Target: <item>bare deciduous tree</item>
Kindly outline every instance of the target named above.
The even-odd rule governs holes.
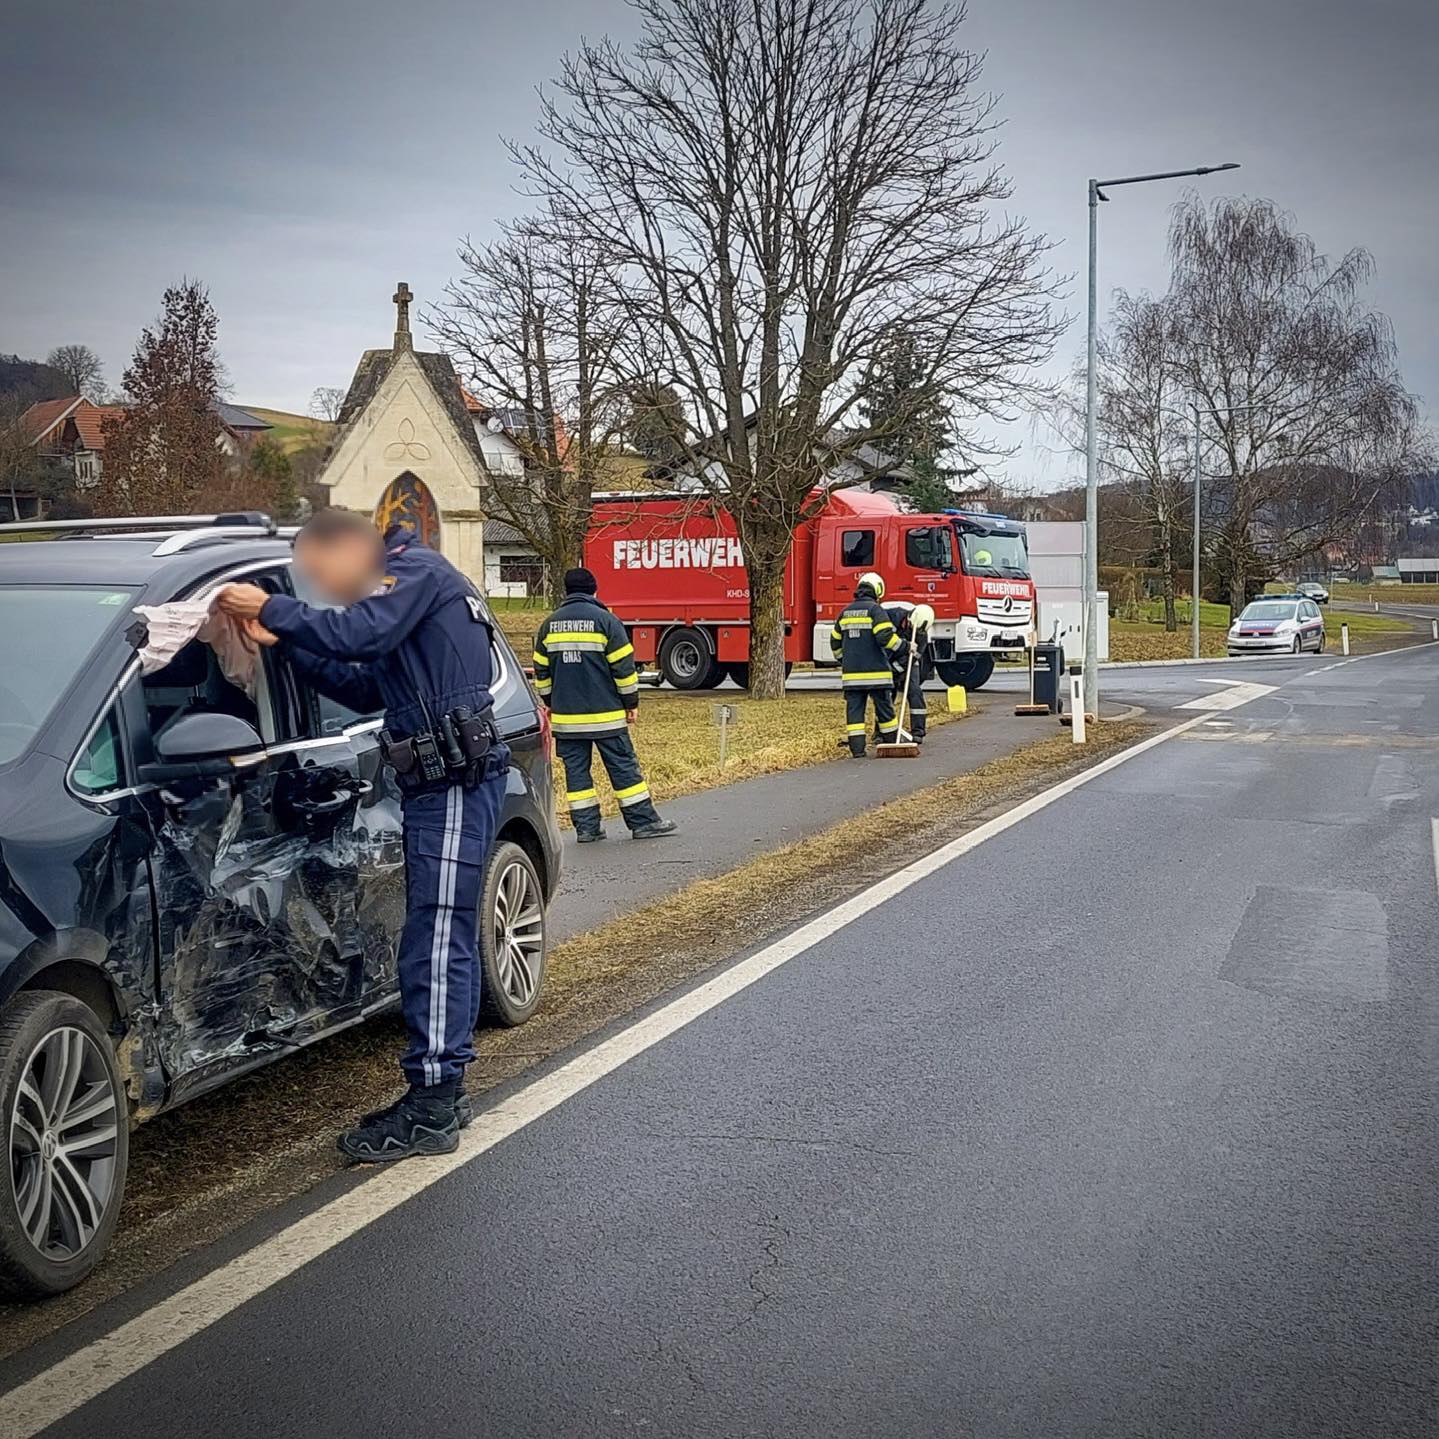
[[[464,273],[447,286],[443,303],[426,313],[428,329],[504,425],[520,452],[522,464],[512,470],[490,463],[487,479],[486,511],[512,524],[543,559],[552,600],[562,599],[564,570],[581,562],[593,491],[605,479],[605,460],[615,452],[626,413],[614,371],[616,336],[615,277],[599,260],[586,238],[539,220],[510,225],[498,241],[481,247],[466,241],[459,251]]]
[[[55,348],[48,355],[45,363],[62,374],[70,388],[69,392],[97,403],[102,402],[105,392],[102,364],[97,354],[88,346],[81,344],[66,344]]]
[[[608,42],[585,44],[566,63],[540,123],[549,147],[517,150],[532,186],[562,229],[582,237],[620,279],[625,369],[633,380],[673,385],[684,399],[684,433],[673,437],[689,468],[736,519],[750,580],[752,691],[773,698],[783,689],[782,581],[795,527],[815,510],[828,473],[864,444],[888,439],[885,427],[860,422],[871,372],[899,339],[911,346],[920,372],[916,394],[946,393],[960,427],[1006,412],[1056,338],[1043,240],[997,210],[1010,191],[994,160],[994,103],[978,89],[982,58],[960,45],[964,7],[904,0],[633,0],[643,33],[632,51]],[[908,417],[890,410],[884,423],[906,426]]]
[[[1177,372],[1178,355],[1167,302],[1120,292],[1116,297],[1111,326],[1101,342],[1099,358],[1099,424],[1100,458],[1105,470],[1127,489],[1149,538],[1149,552],[1160,571],[1166,631],[1176,631],[1176,537],[1186,496],[1192,494],[1183,405],[1185,398]]]
[[[313,390],[309,403],[309,413],[312,418],[332,423],[338,420],[346,393],[343,388],[322,386]]]
[[[1221,513],[1216,547],[1234,611],[1257,586],[1346,535],[1422,466],[1424,447],[1415,399],[1403,387],[1388,318],[1365,308],[1359,294],[1373,271],[1370,256],[1358,249],[1331,263],[1269,200],[1222,200],[1208,207],[1191,195],[1176,210],[1170,235],[1173,275],[1168,301],[1180,384],[1211,414],[1213,484]]]

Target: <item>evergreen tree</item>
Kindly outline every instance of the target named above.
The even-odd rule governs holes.
[[[899,488],[922,511],[937,511],[953,505],[954,497],[942,459],[951,437],[951,410],[943,386],[934,380],[910,341],[901,339],[889,348],[871,377],[863,410],[865,424],[875,434],[874,445],[894,460],[895,468],[905,467],[911,472]]]
[[[106,451],[102,474],[93,499],[98,514],[185,513],[193,509],[199,496],[220,481],[223,458],[218,445],[222,427],[213,407],[219,387],[221,370],[216,349],[218,321],[204,285],[189,278],[165,291],[162,315],[155,326],[144,328],[122,385],[134,403],[105,422]]]

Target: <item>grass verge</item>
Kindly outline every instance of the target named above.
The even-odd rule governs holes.
[[[964,775],[871,810],[714,879],[697,882],[552,950],[543,1008],[523,1029],[482,1031],[467,1086],[476,1095],[514,1077],[724,959],[792,926],[1067,775],[1120,750],[1153,730],[1148,724],[1129,722],[1096,727],[1087,746],[1075,747],[1067,734],[1036,742]],[[13,1353],[178,1260],[334,1175],[339,1166],[332,1135],[356,1114],[393,1096],[403,1035],[397,1018],[383,1017],[317,1044],[143,1126],[132,1138],[130,1185],[112,1252],[86,1285],[43,1306],[0,1306],[0,1356]]]

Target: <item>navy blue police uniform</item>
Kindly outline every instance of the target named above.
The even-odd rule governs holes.
[[[491,709],[492,659],[488,613],[467,579],[439,554],[419,543],[410,530],[396,527],[385,534],[386,575],[376,594],[339,611],[316,608],[284,595],[269,598],[259,621],[283,640],[288,658],[314,687],[361,714],[384,709],[387,735],[395,743],[429,732],[448,714],[463,709],[485,720]],[[466,1065],[474,1058],[473,1037],[481,1000],[478,914],[486,863],[495,836],[510,754],[490,728],[489,752],[467,769],[428,778],[416,772],[396,773],[402,794],[407,908],[398,954],[398,975],[409,1042],[401,1066],[413,1087],[457,1089]]]

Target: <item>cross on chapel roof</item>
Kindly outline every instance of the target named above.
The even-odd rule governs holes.
[[[409,321],[409,306],[413,296],[407,283],[400,281],[392,299],[397,308],[397,318],[393,346],[393,350],[412,350],[413,344]]]

